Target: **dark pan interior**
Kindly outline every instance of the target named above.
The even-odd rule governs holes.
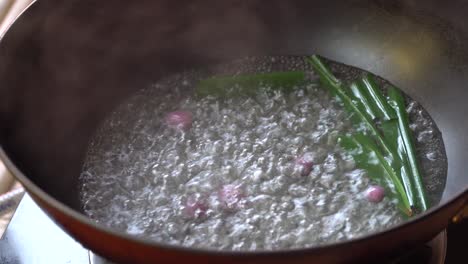
[[[465,18],[468,3],[452,0],[449,6],[439,1],[278,1],[106,1],[73,0],[69,1],[44,1],[37,3],[19,19],[0,44],[0,143],[17,167],[42,189],[70,207],[78,209],[78,179],[85,150],[90,137],[101,119],[120,102],[134,92],[170,73],[194,67],[201,67],[249,55],[279,54],[300,55],[317,53],[332,59],[370,71],[394,83],[423,105],[433,118],[442,132],[448,159],[448,176],[443,199],[451,198],[467,189],[468,177],[465,173],[465,162],[468,158],[468,120],[465,115],[468,111],[466,84],[468,80],[468,22]]]

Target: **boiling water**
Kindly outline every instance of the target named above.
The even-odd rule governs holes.
[[[256,96],[224,99],[212,97],[197,98],[191,95],[198,80],[214,73],[229,74],[309,69],[301,57],[269,57],[265,58],[249,58],[224,65],[208,72],[185,72],[157,83],[141,91],[122,105],[103,123],[90,144],[82,174],[82,202],[85,213],[97,222],[117,229],[165,243],[190,247],[235,250],[249,250],[299,248],[354,238],[393,226],[403,221],[393,199],[388,196],[380,203],[370,203],[364,195],[371,183],[363,170],[356,169],[353,159],[337,146],[337,135],[351,133],[353,129],[342,108],[324,89],[314,84],[305,85],[288,94],[278,92],[272,93],[260,87]],[[440,133],[426,112],[414,101],[408,106],[427,191],[431,202],[437,203],[445,182],[446,160]],[[167,113],[181,110],[191,112],[193,116],[192,127],[187,130],[170,128],[164,120]],[[354,78],[359,71],[334,63],[333,68],[342,79]],[[305,173],[295,160],[305,155],[313,162],[312,171]]]

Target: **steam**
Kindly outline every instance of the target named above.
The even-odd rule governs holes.
[[[259,13],[263,5],[258,1],[151,1],[110,1],[73,0],[69,1],[44,1],[36,3],[13,28],[14,33],[6,37],[4,48],[2,76],[5,85],[1,93],[2,109],[1,113],[2,124],[10,124],[2,132],[2,145],[24,173],[47,192],[72,207],[79,208],[77,188],[78,178],[89,139],[102,119],[121,102],[137,91],[170,73],[232,58],[262,52],[271,42],[267,40],[271,34],[271,29]]]

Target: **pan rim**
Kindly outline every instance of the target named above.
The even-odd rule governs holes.
[[[221,250],[206,248],[194,248],[177,245],[170,245],[145,238],[129,234],[97,223],[88,217],[55,198],[43,190],[18,169],[6,153],[1,145],[0,148],[0,160],[4,162],[5,166],[18,181],[23,184],[26,190],[44,201],[49,206],[56,210],[61,212],[72,219],[95,229],[100,232],[129,241],[147,246],[164,249],[199,254],[207,254],[223,256],[247,256],[278,255],[304,253],[314,251],[318,251],[348,245],[355,244],[393,232],[398,229],[415,225],[420,222],[436,214],[444,208],[462,199],[463,197],[468,195],[468,188],[455,195],[451,198],[437,205],[409,220],[395,226],[359,237],[333,243],[324,244],[311,247],[274,250],[239,251],[225,250]],[[48,218],[54,219],[47,211]]]

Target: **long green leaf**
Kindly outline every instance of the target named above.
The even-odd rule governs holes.
[[[414,204],[414,197],[411,193],[411,187],[407,185],[403,186],[401,176],[406,177],[404,182],[406,185],[408,176],[406,168],[401,162],[397,152],[397,147],[396,140],[387,139],[382,136],[386,129],[393,130],[393,137],[396,138],[396,126],[390,124],[380,132],[367,110],[372,107],[366,109],[360,106],[346,91],[345,85],[333,75],[329,69],[325,66],[318,56],[314,55],[307,59],[319,76],[321,81],[330,92],[338,97],[345,107],[351,112],[353,117],[356,116],[360,119],[360,122],[367,126],[372,136],[383,150],[381,162],[383,162],[382,166],[395,172],[393,178],[395,187],[398,185],[403,188],[398,192],[402,196],[402,200],[408,201],[407,205],[409,214],[412,213],[411,208]],[[386,118],[395,116],[393,109],[387,107],[384,102],[378,111],[374,111],[376,116]],[[375,86],[372,80],[364,83],[369,94],[372,94],[378,100],[382,100],[382,96],[378,95],[374,90]],[[406,190],[410,190],[410,195],[406,194]],[[394,168],[397,168],[399,175],[394,170]],[[359,97],[353,94],[354,98]],[[365,90],[361,88],[363,92]]]
[[[361,133],[358,133],[352,136],[348,136],[340,137],[339,140],[340,145],[352,155],[357,167],[365,170],[370,178],[387,190],[387,193],[398,193],[396,196],[399,202],[398,208],[407,216],[411,216],[412,210],[408,199],[405,194],[405,190],[395,170],[386,162],[385,158],[375,143],[367,136]]]
[[[400,166],[400,177],[405,187],[406,192],[409,199],[414,202],[411,205],[413,208],[419,206],[415,203],[416,199],[416,194],[417,190],[415,189],[415,185],[412,179],[414,176],[412,173],[408,157],[402,134],[400,129],[398,129],[398,136],[397,143],[398,147],[397,150],[399,158],[402,162]]]
[[[402,138],[397,119],[390,119],[392,120],[383,121],[381,126],[385,139],[393,149],[394,148],[397,154],[399,159],[392,162],[392,166],[397,172],[405,188],[410,204],[412,208],[416,206],[415,201],[415,195],[416,191],[413,183],[411,179],[412,176],[407,157],[403,143]]]
[[[359,82],[352,82],[350,86],[350,90],[355,99],[354,101],[362,110],[360,111],[367,112],[371,120],[375,120],[377,117],[375,106],[369,99],[370,95],[366,94],[366,91],[362,89],[358,83]]]
[[[394,108],[398,117],[398,121],[401,138],[400,148],[401,152],[404,152],[411,169],[412,177],[413,182],[417,193],[418,200],[418,204],[419,208],[423,211],[427,210],[429,206],[426,196],[416,156],[416,153],[409,125],[409,119],[408,115],[406,111],[405,102],[403,95],[400,90],[392,86],[388,91],[390,105]]]
[[[369,74],[365,74],[362,78],[360,82],[362,89],[366,90],[366,94],[368,94],[370,99],[369,101],[372,101],[376,112],[376,116],[384,120],[396,119],[397,117],[395,112],[393,108],[389,104],[379,88],[378,87],[373,77]]]
[[[344,84],[335,77],[331,72],[323,63],[318,56],[314,55],[307,59],[319,76],[323,84],[334,94],[339,98],[346,108],[350,109],[360,118],[362,123],[367,126],[367,127],[385,152],[385,155],[393,160],[395,159],[394,153],[391,148],[381,135],[379,131],[368,114],[355,104],[354,104],[352,99],[345,91]]]
[[[260,87],[263,87],[274,90],[280,90],[285,92],[289,92],[304,84],[306,81],[306,77],[304,71],[290,71],[288,72],[278,72],[255,74],[232,76],[221,76],[209,78],[199,81],[195,91],[196,95],[201,96],[225,96],[227,97],[245,95],[251,95],[257,92]]]
[[[393,183],[389,177],[381,177],[386,174],[387,174],[383,166],[376,160],[375,155],[373,156],[352,136],[339,136],[338,141],[339,145],[351,155],[357,167],[362,169],[366,171],[369,178],[379,185],[383,186],[387,189],[394,193],[396,192]]]
[[[388,102],[376,83],[372,75],[366,73],[359,82],[359,86],[363,91],[362,93],[368,96],[366,101],[371,105],[371,107],[375,112],[376,117],[382,122],[380,126],[383,133],[384,139],[398,158],[392,161],[392,166],[397,172],[405,188],[411,207],[416,207],[415,200],[416,191],[412,179],[410,165],[408,161],[404,146],[402,143],[402,136],[400,131],[396,112]]]
[[[398,141],[399,135],[398,120],[396,119],[392,119],[390,120],[381,122],[380,127],[381,131],[390,147],[394,152],[396,155],[398,148]]]

